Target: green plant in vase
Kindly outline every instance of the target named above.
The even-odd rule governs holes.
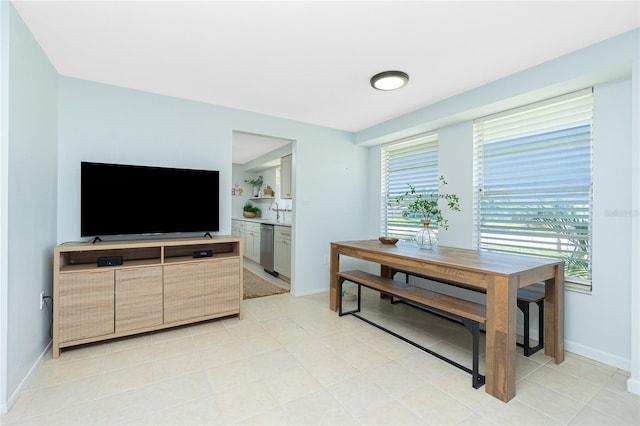
[[[396,205],[401,207],[403,218],[416,217],[422,220],[424,226],[415,236],[416,243],[422,248],[429,249],[437,244],[437,235],[433,228],[441,227],[448,229],[448,221],[444,218],[442,210],[439,205],[439,200],[444,200],[448,208],[452,211],[460,211],[459,199],[457,195],[448,193],[442,193],[441,190],[447,183],[444,177],[440,175],[439,180],[440,184],[437,192],[420,192],[413,185],[408,184],[409,190],[403,194],[394,198],[389,201],[389,206]]]
[[[253,197],[258,197],[259,193],[259,190],[263,183],[263,176],[259,175],[256,179],[245,179],[244,182],[253,187]]]
[[[243,207],[243,216],[249,218],[255,217],[259,215],[260,215],[261,211],[257,206],[253,206],[250,202],[246,202],[244,206]]]

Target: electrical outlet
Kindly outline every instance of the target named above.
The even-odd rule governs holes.
[[[40,294],[39,304],[40,310],[42,310],[44,306],[45,291],[42,291]]]
[[[328,264],[329,257],[328,254],[325,254],[323,257],[323,264],[326,264],[324,265]]]

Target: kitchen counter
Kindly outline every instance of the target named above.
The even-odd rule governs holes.
[[[240,220],[249,222],[269,224],[281,226],[286,226],[290,227],[292,226],[290,222],[284,222],[280,221],[278,222],[274,219],[255,218],[235,217],[231,219],[234,220]]]

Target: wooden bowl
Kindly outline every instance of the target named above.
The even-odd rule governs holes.
[[[243,216],[246,218],[252,218],[256,217],[256,213],[248,212],[243,212]]]
[[[379,241],[383,244],[387,244],[392,245],[397,243],[399,239],[395,238],[385,237],[378,237]]]

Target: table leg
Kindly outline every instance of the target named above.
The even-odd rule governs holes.
[[[556,265],[555,277],[545,281],[544,320],[544,344],[545,354],[555,358],[555,363],[559,364],[564,361],[564,264]]]
[[[329,307],[333,312],[337,311],[339,298],[341,295],[339,291],[338,279],[339,265],[339,254],[337,249],[332,243],[330,251],[330,296]]]
[[[391,272],[391,267],[381,264],[380,267],[380,276],[382,277],[389,278],[393,278],[393,276]],[[380,299],[391,299],[391,297],[381,292],[380,295]]]
[[[486,392],[505,402],[511,400],[515,395],[515,376],[517,303],[516,305],[517,287],[517,281],[514,277],[510,280],[506,277],[494,277],[493,281],[488,283],[487,292],[486,355]]]

